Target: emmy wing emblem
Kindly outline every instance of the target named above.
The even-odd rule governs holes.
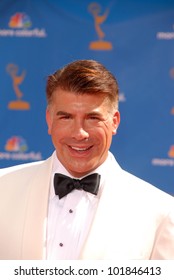
[[[24,101],[21,100],[23,96],[23,94],[19,88],[19,86],[23,81],[25,77],[26,74],[24,70],[21,75],[17,75],[18,71],[18,66],[14,64],[8,64],[7,67],[7,71],[10,76],[11,76],[13,84],[13,89],[15,93],[17,100],[9,102],[8,107],[9,109],[14,110],[26,110],[30,109],[30,105],[28,102]]]
[[[103,15],[100,15],[101,9],[101,8],[100,4],[96,3],[91,3],[88,8],[90,13],[93,15],[94,21],[94,25],[98,38],[98,40],[96,41],[92,41],[89,46],[90,49],[95,50],[111,50],[112,48],[112,43],[104,40],[105,34],[101,28],[101,24],[106,21],[107,18],[109,13],[109,9],[106,9],[106,10]]]

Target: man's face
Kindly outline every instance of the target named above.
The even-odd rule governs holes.
[[[55,146],[57,157],[67,170],[75,177],[81,177],[92,171],[103,163],[107,157],[110,146],[111,145],[112,137],[115,134],[120,121],[120,116],[118,111],[111,111],[109,104],[103,96],[104,95],[90,95],[86,94],[80,95],[67,91],[57,89],[54,93],[52,103],[47,110],[46,114],[46,118],[48,126],[48,133],[52,136],[53,145]]]

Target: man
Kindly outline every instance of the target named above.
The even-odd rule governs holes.
[[[53,155],[45,161],[21,165],[16,167],[7,168],[0,170],[0,259],[98,259],[174,259],[174,201],[172,197],[140,179],[122,170],[109,150],[113,136],[117,131],[120,121],[120,115],[118,109],[118,84],[113,75],[101,64],[92,60],[80,60],[71,63],[48,77],[46,92],[48,105],[46,112],[46,118],[48,126],[48,132],[51,136],[55,149]]]

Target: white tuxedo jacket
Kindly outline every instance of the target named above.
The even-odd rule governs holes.
[[[111,166],[106,170],[108,178],[101,196],[97,210],[79,259],[87,259],[94,260],[111,259],[118,260],[123,259],[127,260],[136,259],[174,259],[174,201],[173,197],[161,191],[156,188],[121,169],[113,157]],[[21,165],[0,170],[0,259],[36,259],[44,259],[44,253],[49,190],[49,186],[52,167],[52,157],[44,161]]]

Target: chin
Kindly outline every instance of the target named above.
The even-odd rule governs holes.
[[[92,171],[92,170],[96,168],[82,168],[84,169],[80,168],[75,168],[77,169],[71,168],[73,169],[69,169],[71,174],[76,177],[82,177],[86,175]]]

